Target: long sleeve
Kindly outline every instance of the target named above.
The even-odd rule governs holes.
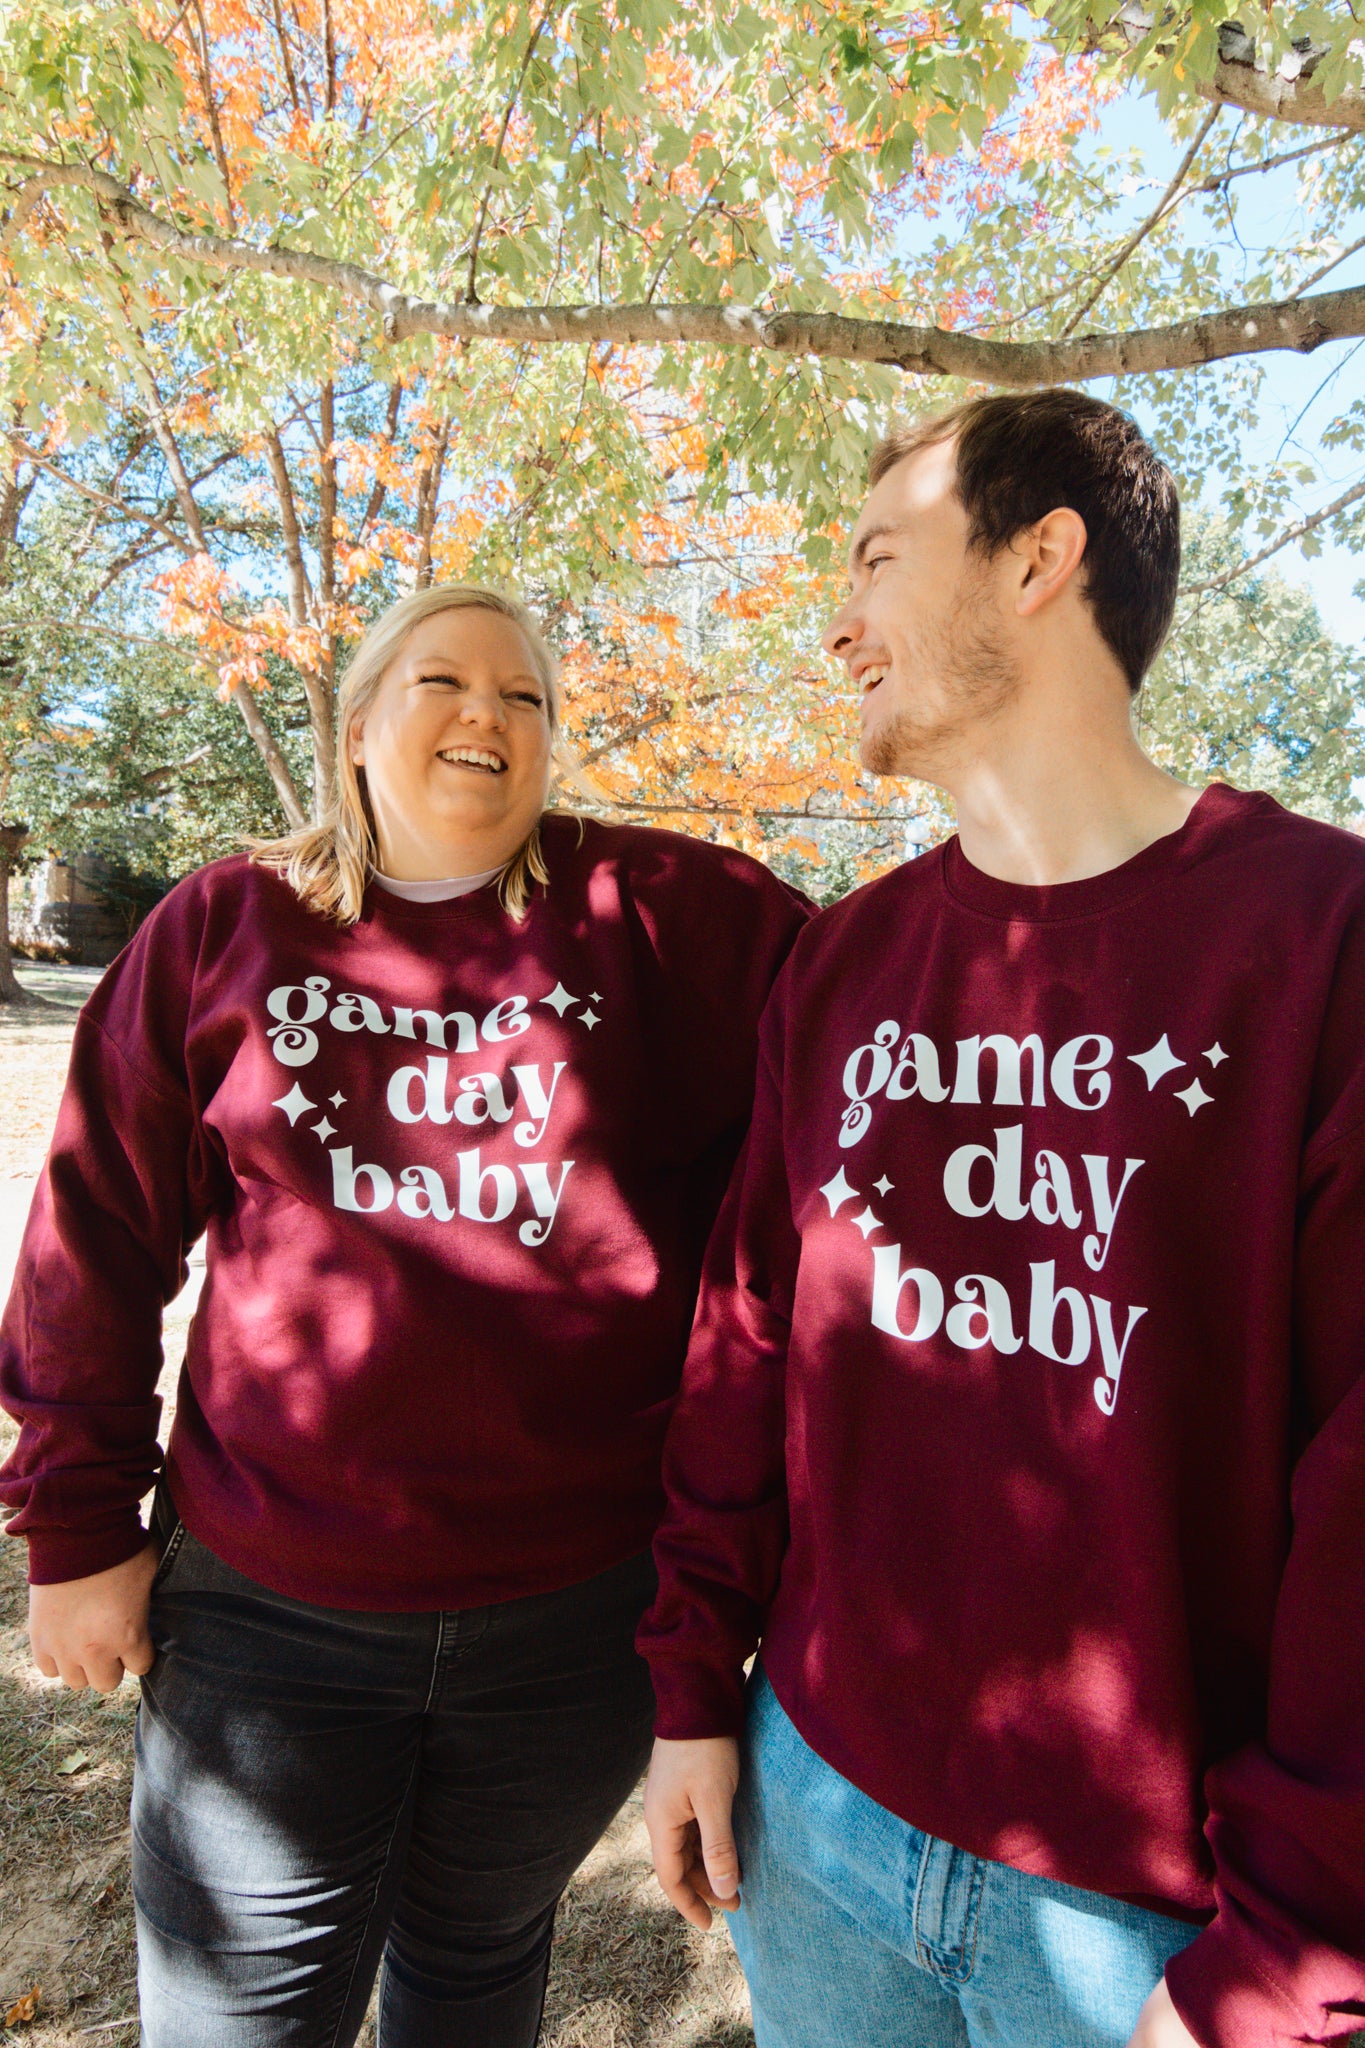
[[[650,1664],[658,1703],[657,1730],[662,1737],[679,1739],[737,1732],[742,1720],[743,1665],[761,1635],[764,1612],[777,1584],[787,1539],[784,1375],[799,1246],[786,1180],[774,1040],[780,1038],[780,1004],[774,1000],[762,1031],[753,1124],[710,1241],[687,1363],[665,1450],[666,1513],[654,1546],[661,1581],[657,1600],[641,1627],[639,1645]]]
[[[1324,1045],[1324,1066],[1354,1069],[1330,1110],[1326,1135],[1308,1148],[1301,1184],[1294,1294],[1294,1388],[1300,1449],[1292,1486],[1292,1539],[1275,1612],[1264,1741],[1243,1746],[1206,1774],[1207,1836],[1215,1857],[1217,1916],[1196,1941],[1167,1967],[1169,1988],[1185,2022],[1205,2048],[1266,2048],[1348,2034],[1365,2020],[1365,1282],[1365,1099],[1355,1044],[1365,977],[1345,970]]]
[[[89,1011],[78,1022],[66,1087],[48,1159],[34,1197],[0,1337],[0,1400],[22,1427],[18,1444],[0,1476],[0,1496],[15,1512],[8,1531],[28,1538],[32,1581],[63,1581],[108,1569],[134,1554],[145,1540],[138,1505],[157,1474],[162,1311],[185,1280],[185,1249],[203,1226],[202,1202],[192,1191],[196,1136],[188,1088],[165,1052],[161,1025],[127,1051]],[[164,1000],[169,959],[153,960],[155,933],[114,967],[94,1003],[100,1014],[133,1029],[145,999],[163,991],[155,1010],[179,1009],[178,994]]]

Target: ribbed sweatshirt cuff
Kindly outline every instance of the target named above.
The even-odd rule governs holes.
[[[740,1735],[744,1722],[744,1681],[742,1667],[724,1668],[699,1664],[680,1665],[670,1658],[650,1665],[656,1700],[655,1735],[664,1740],[691,1740]]]
[[[143,1527],[135,1508],[119,1518],[92,1530],[41,1529],[25,1532],[29,1555],[29,1583],[35,1585],[55,1584],[92,1576],[126,1562],[145,1548],[149,1532]]]
[[[1303,2041],[1320,2037],[1288,1988],[1271,1978],[1243,1932],[1220,1916],[1188,1946],[1169,1960],[1165,1969],[1167,1988],[1181,2020],[1203,2048],[1292,2048],[1302,2048]]]

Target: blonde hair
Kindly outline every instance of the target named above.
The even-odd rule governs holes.
[[[378,864],[378,845],[362,772],[351,758],[351,732],[372,706],[385,674],[415,628],[429,617],[446,610],[476,609],[494,612],[515,622],[526,643],[534,671],[544,690],[552,747],[557,745],[560,727],[560,698],[557,662],[531,614],[520,603],[498,591],[470,584],[434,584],[396,601],[367,629],[344,673],[338,691],[336,793],[321,819],[275,840],[253,844],[250,858],[279,872],[304,905],[344,927],[358,920],[370,874]],[[538,819],[520,848],[505,865],[496,884],[504,908],[518,921],[525,916],[534,883],[549,885]]]

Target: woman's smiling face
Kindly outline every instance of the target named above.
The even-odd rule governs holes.
[[[493,868],[514,857],[543,811],[549,788],[552,740],[546,688],[536,672],[530,649],[515,621],[489,609],[462,607],[439,611],[418,624],[388,668],[362,721],[353,723],[348,738],[351,759],[363,769],[378,836],[381,871],[399,879],[436,879]]]

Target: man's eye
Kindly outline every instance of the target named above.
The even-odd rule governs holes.
[[[867,564],[869,571],[874,571],[879,566],[892,558],[884,554],[880,554],[869,559]]]

